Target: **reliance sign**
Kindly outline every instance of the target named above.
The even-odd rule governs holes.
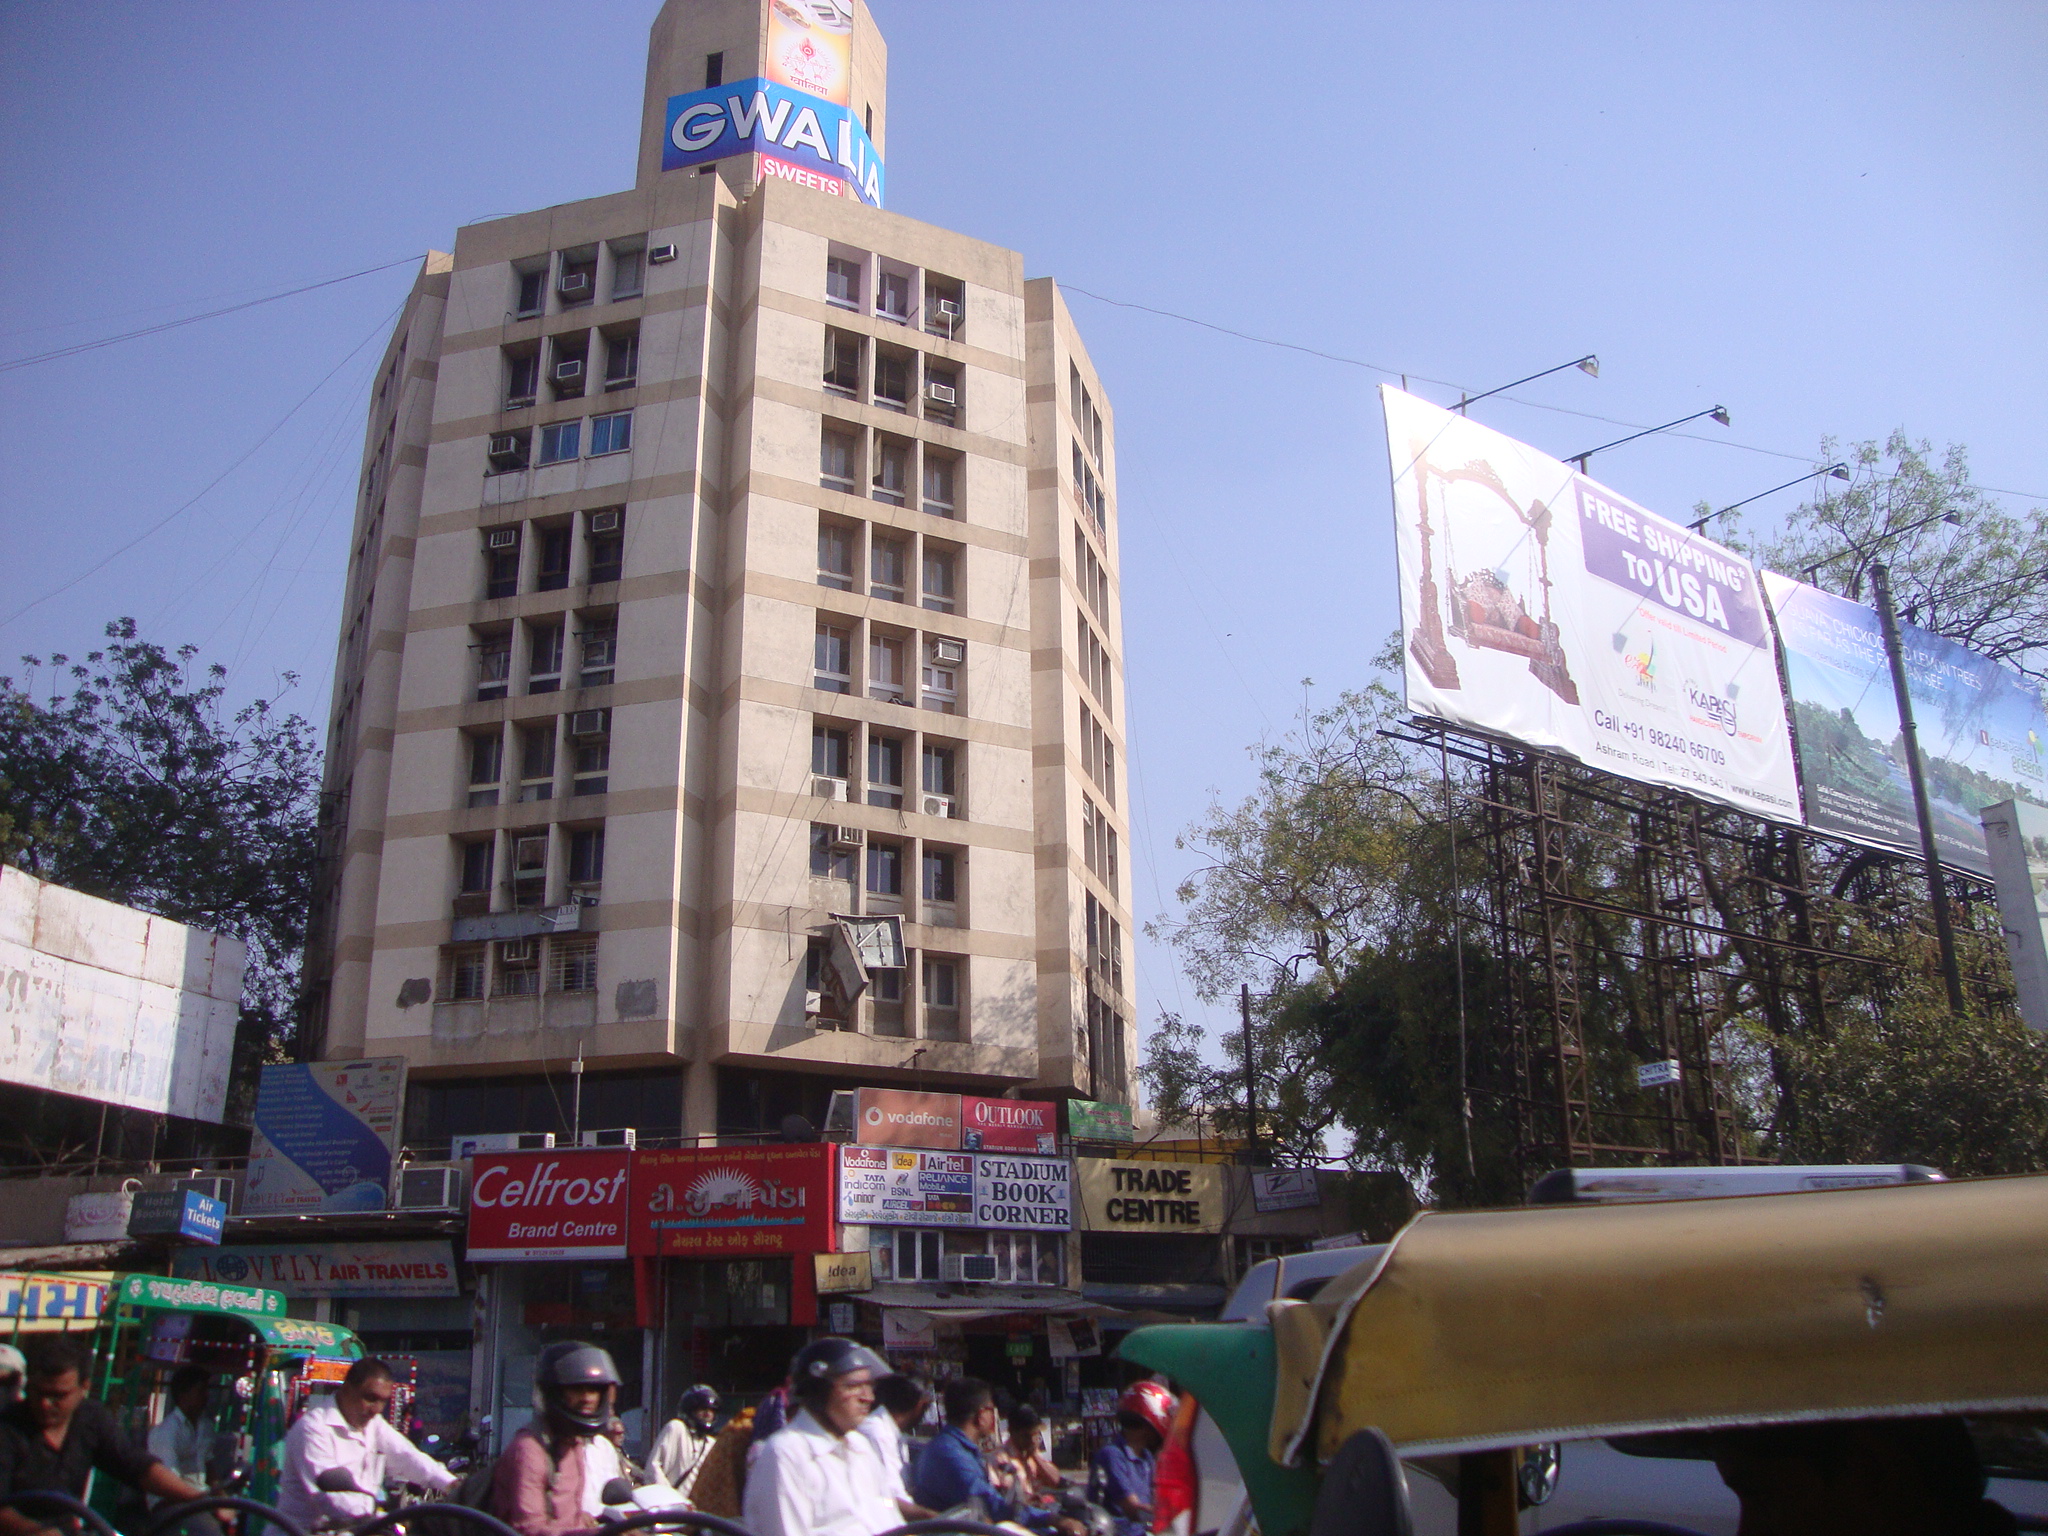
[[[468,1232],[468,1256],[474,1260],[522,1261],[560,1259],[624,1258],[627,1252],[629,1154],[622,1150],[508,1153],[479,1156],[473,1159]]]
[[[668,101],[662,170],[682,169],[749,153],[763,156],[763,174],[800,182],[831,195],[854,197],[872,207],[882,207],[882,163],[863,125],[851,108],[758,76],[728,85],[671,97]]]

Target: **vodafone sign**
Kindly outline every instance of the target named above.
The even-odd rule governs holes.
[[[623,1258],[627,1252],[629,1154],[621,1150],[481,1154],[472,1160],[467,1249],[469,1259],[492,1261]]]

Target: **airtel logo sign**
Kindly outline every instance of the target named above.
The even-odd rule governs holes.
[[[470,1198],[474,1206],[530,1209],[554,1206],[605,1206],[622,1197],[628,1174],[623,1166],[614,1174],[595,1177],[559,1178],[560,1161],[543,1162],[524,1178],[511,1177],[512,1169],[502,1164],[493,1165],[476,1177]]]

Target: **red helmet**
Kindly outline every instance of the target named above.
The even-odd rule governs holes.
[[[1128,1388],[1118,1400],[1118,1411],[1134,1413],[1155,1430],[1163,1443],[1169,1438],[1175,1409],[1175,1398],[1164,1385],[1150,1381],[1142,1381]]]

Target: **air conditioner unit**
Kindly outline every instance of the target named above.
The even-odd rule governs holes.
[[[956,319],[960,316],[961,310],[958,302],[950,299],[938,299],[936,303],[936,311],[943,318],[950,319]]]
[[[482,1154],[518,1151],[536,1151],[553,1150],[555,1143],[554,1133],[546,1132],[517,1132],[513,1133],[481,1133],[453,1137],[451,1144],[451,1156],[458,1159],[469,1158]]]
[[[510,963],[521,963],[533,960],[537,955],[536,942],[532,937],[500,941],[500,960]]]
[[[953,386],[927,382],[925,389],[926,398],[935,403],[948,406],[956,405],[957,393]]]
[[[570,735],[580,738],[598,737],[607,734],[609,724],[606,711],[599,709],[572,712],[570,722]]]
[[[994,1254],[959,1254],[942,1256],[941,1279],[946,1282],[993,1282],[996,1278],[996,1259]]]
[[[231,1175],[193,1177],[178,1180],[174,1186],[177,1191],[194,1191],[221,1202],[232,1214],[238,1202],[237,1192],[240,1181]]]
[[[523,467],[526,460],[528,441],[526,433],[503,433],[491,435],[488,445],[488,458],[493,467],[504,469]]]
[[[592,512],[589,517],[589,531],[593,534],[608,534],[618,532],[622,525],[622,511],[615,508],[606,510]]]
[[[637,1134],[634,1128],[622,1128],[589,1130],[581,1132],[578,1145],[582,1147],[599,1149],[612,1148],[635,1149],[637,1142]]]
[[[536,397],[531,394],[509,397],[505,403],[505,409],[509,411],[531,407],[536,403]]]
[[[580,359],[566,359],[557,362],[554,367],[553,376],[556,384],[575,383],[581,381],[584,371],[584,361]]]
[[[860,847],[864,842],[864,830],[857,826],[839,825],[832,828],[832,842],[835,847],[850,848]]]
[[[558,282],[558,292],[565,297],[589,296],[591,289],[591,273],[579,271],[563,273]]]
[[[946,638],[934,638],[929,641],[929,649],[931,660],[937,664],[956,665],[964,662],[965,654],[965,644],[963,640]]]
[[[824,1010],[824,994],[820,991],[806,991],[805,996],[804,1012],[806,1017],[815,1018],[821,1016]]]
[[[488,531],[486,535],[487,548],[494,550],[516,549],[518,545],[519,536],[517,528],[501,528]]]
[[[815,774],[812,779],[812,793],[814,797],[843,802],[848,801],[850,797],[850,787],[847,779]]]
[[[660,264],[675,260],[677,256],[677,247],[673,244],[661,244],[650,247],[647,254],[647,259],[650,264]]]
[[[392,1204],[395,1210],[409,1212],[454,1212],[463,1208],[462,1169],[451,1164],[409,1165],[396,1171],[393,1181]]]
[[[922,811],[925,815],[952,819],[955,815],[955,802],[953,796],[933,794],[927,794],[922,797]]]

